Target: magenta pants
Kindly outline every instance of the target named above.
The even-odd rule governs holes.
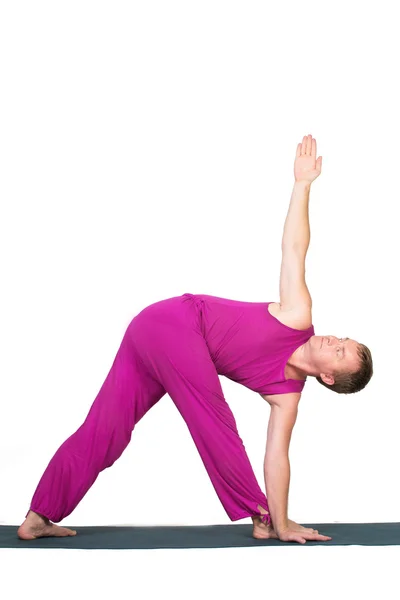
[[[199,300],[187,294],[153,304],[142,311],[130,322],[110,370],[83,424],[58,449],[48,465],[35,491],[29,509],[58,523],[72,512],[96,480],[100,472],[109,467],[117,460],[128,445],[136,423],[167,393],[171,398],[186,423],[215,490],[227,514],[232,521],[255,515],[261,515],[260,506],[269,513],[262,520],[271,523],[267,498],[260,488],[253,471],[233,415],[224,397],[219,378],[201,330],[199,315]]]

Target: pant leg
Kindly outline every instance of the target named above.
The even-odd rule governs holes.
[[[167,322],[158,326],[158,353],[152,352],[151,365],[154,373],[172,399],[186,423],[216,492],[229,518],[233,521],[253,515],[262,515],[259,505],[269,513],[261,518],[271,524],[267,500],[260,488],[252,468],[242,440],[239,435],[233,414],[224,397],[218,374],[213,363],[204,338],[200,332],[189,326],[177,328],[176,321],[169,327]]]
[[[31,501],[30,510],[40,514],[55,522],[59,522],[71,513],[86,494],[97,478],[100,472],[109,467],[119,458],[130,441],[132,432],[135,426],[143,416],[165,393],[164,388],[147,373],[133,348],[127,331],[124,337],[107,377],[90,409],[88,416],[80,428],[64,442],[54,455],[41,478]]]

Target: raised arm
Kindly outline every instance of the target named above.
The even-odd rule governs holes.
[[[295,249],[301,252],[305,255],[308,249],[310,241],[309,208],[309,199],[311,184],[305,181],[295,181],[294,183],[288,211],[285,222],[282,239],[282,251],[289,249]]]
[[[302,143],[298,145],[294,167],[295,181],[288,211],[284,226],[282,241],[282,259],[280,279],[280,302],[281,310],[288,312],[300,312],[307,308],[311,308],[312,302],[310,294],[305,281],[305,259],[310,241],[309,208],[309,199],[311,184],[318,176],[321,171],[322,158],[320,156],[316,161],[316,141],[310,136],[305,136]]]

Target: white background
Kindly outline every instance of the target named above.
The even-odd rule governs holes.
[[[302,523],[399,521],[398,440],[399,406],[397,348],[399,338],[397,277],[398,237],[399,100],[396,56],[399,50],[394,3],[335,2],[186,1],[3,2],[0,13],[0,170],[1,333],[0,340],[0,523],[21,524],[36,486],[53,453],[82,423],[109,370],[129,322],[145,305],[187,292],[253,302],[279,301],[280,245],[294,179],[293,168],[297,143],[309,132],[317,139],[317,156],[323,155],[322,173],[310,190],[311,240],[306,263],[307,284],[313,299],[313,322],[316,334],[353,338],[371,348],[375,374],[365,390],[351,396],[336,395],[308,377],[290,447],[291,476],[288,517]],[[73,513],[62,522],[66,525],[155,524],[226,524],[230,522],[215,493],[186,426],[167,394],[137,425],[128,448],[111,469],[105,470]],[[312,569],[304,551],[323,558],[317,572],[300,571],[291,582],[310,597],[315,581],[320,595],[331,562],[358,548],[245,549],[196,552],[196,570],[209,559],[223,592],[233,596],[260,590],[280,590],[279,581],[303,557],[305,569]],[[262,490],[264,453],[270,407],[259,395],[221,376],[222,385]],[[175,597],[190,568],[188,563],[168,578]],[[149,571],[177,550],[150,554]],[[233,555],[238,562],[238,579],[225,579]],[[371,549],[389,572],[390,561],[381,554],[397,549]],[[47,554],[26,550],[27,566]],[[324,589],[325,597],[340,591],[339,580]],[[191,592],[203,597],[207,590],[203,574],[202,585]],[[18,551],[4,551],[13,565]],[[262,565],[275,565],[273,573],[265,574]],[[360,564],[360,577],[365,577],[365,555]],[[147,583],[140,597],[152,597]],[[110,565],[118,553],[105,553]],[[213,551],[223,558],[215,568]],[[261,564],[254,574],[255,555]]]

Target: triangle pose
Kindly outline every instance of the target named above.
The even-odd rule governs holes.
[[[283,233],[280,281],[280,302],[251,302],[227,299],[205,294],[188,293],[162,300],[144,308],[129,324],[110,370],[82,425],[60,447],[50,461],[34,493],[26,518],[17,531],[21,539],[30,540],[45,536],[75,536],[76,531],[54,524],[71,514],[104,469],[109,468],[121,455],[129,443],[136,424],[165,394],[169,395],[187,426],[223,508],[232,521],[250,517],[253,521],[253,536],[259,539],[273,538],[302,543],[311,540],[327,541],[331,539],[315,530],[302,527],[288,518],[289,461],[288,450],[299,402],[307,377],[315,377],[320,384],[337,393],[351,394],[362,390],[372,377],[373,369],[370,349],[353,339],[316,335],[312,323],[312,301],[305,279],[305,260],[310,238],[308,216],[310,185],[321,173],[322,157],[316,158],[316,141],[309,134],[297,147],[294,169],[295,182]],[[219,380],[220,374],[261,395],[271,406],[264,466],[266,494],[260,489]]]

